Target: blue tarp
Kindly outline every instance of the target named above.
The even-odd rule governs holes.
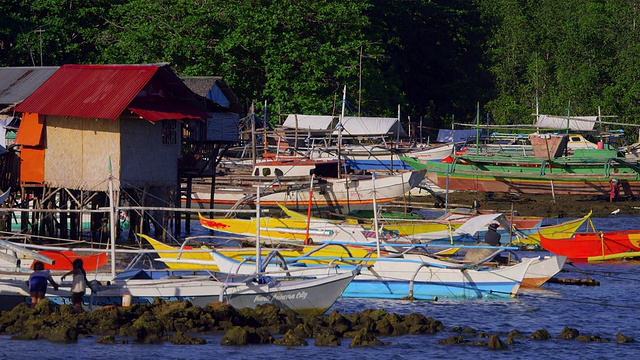
[[[458,143],[465,142],[472,139],[475,139],[476,135],[476,130],[458,130],[444,129],[440,129],[437,138],[436,142],[443,143],[449,143],[453,142]],[[486,133],[482,130],[479,131],[481,139],[486,136]]]

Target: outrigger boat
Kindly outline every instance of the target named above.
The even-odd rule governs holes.
[[[591,222],[592,210],[588,214],[581,218],[570,220],[557,224],[542,226],[532,233],[524,233],[523,236],[517,236],[513,243],[525,246],[541,246],[541,235],[548,239],[560,239],[572,237],[577,230],[587,221],[593,227]]]
[[[307,238],[311,238],[313,243],[323,243],[339,241],[357,244],[371,242],[376,236],[375,230],[371,224],[360,224],[348,221],[341,221],[313,218],[308,219],[261,217],[260,222],[261,237],[266,240],[302,244]],[[430,239],[449,238],[450,230],[454,230],[461,225],[452,225],[435,221],[410,221],[406,222],[394,222],[383,225],[379,235],[385,242],[410,243],[417,239]],[[256,235],[257,227],[255,218],[249,219],[207,218],[200,214],[200,222],[203,227],[229,235],[251,237]]]
[[[134,269],[112,277],[110,281],[94,282],[83,299],[83,307],[87,310],[94,310],[103,306],[111,305],[122,306],[127,298],[132,303],[152,303],[154,298],[160,298],[169,301],[189,301],[196,306],[204,306],[209,303],[219,301],[226,302],[237,308],[254,307],[261,304],[272,303],[283,309],[291,310],[304,315],[310,314],[317,315],[322,314],[331,307],[357,273],[358,269],[352,271],[313,276],[300,277],[296,274],[267,281],[258,274],[230,277],[208,272],[204,276],[193,272],[180,274],[162,272],[166,275],[157,279],[153,271]],[[30,301],[29,287],[26,281],[28,273],[12,274],[4,273],[0,280],[0,310],[8,310],[21,303]],[[71,292],[71,282],[61,282],[58,290],[49,289],[46,294],[46,298],[58,305],[70,304]],[[32,256],[51,265],[54,261],[34,252]],[[19,248],[22,253],[32,251],[12,243],[11,248]],[[139,253],[129,250],[124,252]]]
[[[611,179],[617,179],[621,185],[621,193],[628,196],[637,195],[640,191],[640,166],[628,161],[614,149],[574,149],[570,156],[562,156],[566,145],[566,136],[553,136],[545,140],[543,135],[529,136],[541,144],[534,144],[534,156],[476,155],[466,153],[460,156],[454,156],[442,162],[424,162],[408,157],[401,158],[414,169],[427,170],[427,178],[436,185],[452,190],[541,194],[562,194],[609,195]],[[550,143],[545,150],[545,141]]]
[[[230,186],[216,186],[214,200],[215,208],[232,208],[241,205],[256,206],[252,185],[273,183],[269,190],[265,192],[261,198],[261,207],[277,207],[282,204],[292,209],[307,209],[310,205],[315,209],[329,209],[335,212],[347,213],[354,210],[371,208],[373,201],[373,178],[369,175],[352,175],[338,176],[338,161],[325,161],[320,164],[316,161],[306,159],[269,161],[257,162],[249,179],[242,180],[237,178],[238,185]],[[379,176],[376,180],[376,203],[381,204],[393,201],[407,193],[424,179],[425,171],[409,171],[385,176]],[[209,204],[211,197],[210,190],[199,189],[193,193],[189,202],[203,207]],[[182,202],[187,202],[186,197]]]
[[[284,261],[279,261],[277,266],[266,265],[263,269],[266,273],[273,271],[288,271],[295,269],[309,275],[327,271],[322,268],[304,263],[304,259],[320,259],[337,265],[336,271],[346,271],[357,265],[362,267],[361,271],[345,290],[343,297],[365,298],[433,300],[439,298],[499,298],[512,297],[516,295],[528,269],[534,259],[526,259],[521,264],[492,269],[485,266],[477,266],[466,264],[458,264],[433,258],[426,255],[410,253],[413,247],[400,254],[395,254],[381,257],[373,255],[362,258],[353,258],[342,257],[338,259],[329,257],[302,256],[295,258],[273,257]],[[235,260],[215,252],[214,257],[221,270],[239,274],[251,272],[257,266],[249,259]]]
[[[575,262],[608,260],[612,259],[640,257],[640,230],[620,230],[622,231],[576,233],[573,237],[552,239],[541,236],[541,244],[543,248],[555,254],[567,256],[571,260]]]
[[[150,237],[139,233],[138,236],[146,241],[156,250],[159,257],[153,260],[164,263],[170,270],[177,271],[198,271],[202,270],[217,271],[221,271],[214,259],[213,254],[219,253],[232,259],[240,260],[247,257],[251,257],[255,256],[255,249],[248,248],[232,247],[213,248],[203,245],[197,248],[186,245],[189,240],[187,240],[179,247],[168,245]],[[371,250],[365,247],[352,246],[348,247],[329,244],[329,246],[308,245],[292,248],[261,248],[263,258],[267,256],[275,249],[283,256],[288,257],[299,257],[306,253],[313,251],[317,256],[324,256],[329,258],[352,257],[365,257],[370,256]],[[193,251],[198,249],[207,251]],[[314,261],[317,264],[322,262]]]
[[[154,298],[160,298],[169,301],[189,301],[194,305],[203,307],[210,303],[219,301],[228,303],[237,308],[254,308],[258,305],[270,303],[287,310],[291,310],[304,315],[320,315],[325,313],[342,294],[347,285],[352,281],[357,271],[347,272],[298,280],[291,278],[275,279],[264,281],[257,275],[238,277],[234,279],[218,278],[207,276],[172,276],[159,279],[154,279],[142,269],[130,278],[117,278],[108,285],[94,285],[84,297],[84,304],[88,311],[109,305],[123,306],[123,298],[130,297],[132,303],[152,303]],[[30,298],[28,286],[22,281],[0,280],[0,309],[5,310],[10,309],[23,302],[28,302]],[[46,298],[59,305],[68,304],[71,296],[71,282],[61,284],[57,291],[51,290],[47,291]]]

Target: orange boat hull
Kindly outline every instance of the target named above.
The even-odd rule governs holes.
[[[72,251],[39,251],[37,252],[54,260],[54,264],[45,264],[45,270],[73,270],[73,261],[77,259],[83,260],[83,268],[87,271],[94,271],[104,265],[108,262],[108,257],[106,253],[102,253],[87,255],[80,255]],[[32,263],[31,267],[33,267]]]

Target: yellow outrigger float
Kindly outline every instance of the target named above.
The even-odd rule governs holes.
[[[212,248],[205,246],[196,247],[196,248],[184,245],[180,247],[168,245],[143,234],[138,234],[139,237],[147,241],[158,253],[159,258],[154,260],[162,262],[171,270],[200,270],[219,271],[218,267],[215,263],[211,254],[214,251],[219,253],[229,258],[240,261],[246,258],[253,258],[256,254],[255,248],[242,248],[238,247]],[[313,264],[321,264],[325,262],[318,258],[364,258],[377,257],[375,249],[370,247],[344,246],[337,244],[330,244],[321,248],[316,245],[308,245],[290,249],[282,248],[277,249],[278,253],[285,257],[295,258],[314,251],[315,259],[302,260],[301,262]],[[275,249],[271,248],[262,248],[262,257],[266,256]]]

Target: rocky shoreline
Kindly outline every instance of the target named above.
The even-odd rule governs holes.
[[[640,198],[622,197],[613,202],[609,202],[609,198],[602,196],[574,195],[556,195],[554,200],[553,195],[545,194],[538,195],[474,192],[458,192],[449,192],[448,197],[449,208],[463,207],[472,208],[475,202],[480,205],[479,209],[494,210],[509,213],[513,210],[516,214],[524,216],[538,216],[548,218],[581,217],[593,210],[593,217],[606,217],[619,210],[618,214],[640,214]],[[407,206],[414,208],[426,207],[431,208],[436,207],[441,208],[442,204],[435,196],[413,196],[407,199]],[[445,198],[444,193],[440,197]]]
[[[269,344],[287,346],[309,346],[308,339],[312,339],[315,346],[341,346],[342,341],[349,339],[350,348],[386,345],[390,343],[379,339],[405,335],[440,335],[433,343],[443,345],[463,345],[486,347],[491,350],[504,350],[511,344],[554,339],[574,340],[587,343],[606,342],[629,343],[635,340],[619,333],[612,339],[582,334],[576,329],[565,327],[560,334],[554,337],[545,329],[539,329],[528,335],[516,330],[500,333],[489,333],[467,327],[455,327],[447,328],[438,320],[415,313],[404,315],[389,313],[383,309],[365,310],[351,314],[343,314],[336,310],[325,316],[300,317],[289,311],[282,310],[273,305],[265,305],[252,309],[236,309],[225,303],[211,303],[202,309],[187,302],[165,302],[157,299],[150,305],[133,305],[129,307],[105,307],[90,313],[74,314],[71,306],[56,306],[44,299],[33,310],[26,303],[0,314],[0,334],[11,335],[13,339],[32,340],[46,340],[63,343],[76,343],[79,337],[94,337],[97,344],[155,343],[168,342],[183,345],[202,345],[208,342],[198,334],[224,332],[220,345],[238,346],[252,344]]]

